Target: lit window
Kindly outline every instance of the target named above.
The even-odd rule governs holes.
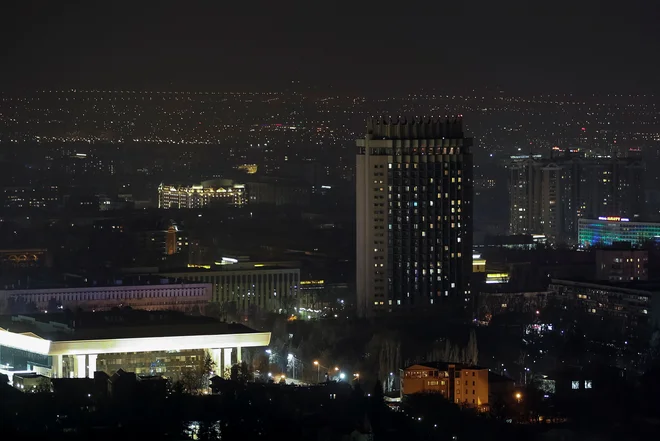
[[[587,389],[591,389],[592,387],[592,381],[590,380],[585,380],[584,383],[584,388]]]
[[[572,381],[571,383],[573,391],[574,390],[578,390],[580,387],[580,382],[578,381]]]

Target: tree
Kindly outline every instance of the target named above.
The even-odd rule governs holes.
[[[181,374],[179,381],[184,391],[190,394],[200,394],[208,391],[210,377],[215,365],[209,354],[205,354],[198,365],[190,369],[185,370]]]
[[[373,348],[368,351],[378,353],[378,363],[379,369],[378,376],[382,378],[388,376],[390,372],[398,371],[401,366],[401,344],[400,337],[397,333],[391,332],[379,334],[374,335],[374,336],[369,344]]]
[[[39,312],[34,302],[27,302],[22,299],[14,297],[9,297],[7,304],[7,309],[10,314],[27,314]]]
[[[378,378],[377,377],[371,397],[374,404],[381,405],[384,401],[383,385],[380,379]]]
[[[468,364],[473,365],[478,365],[478,350],[476,333],[473,328],[470,332],[468,343],[465,349],[464,354],[463,361]]]
[[[252,380],[252,373],[249,368],[248,364],[244,360],[240,363],[234,364],[230,369],[230,374],[229,376],[231,380],[236,382],[245,383]]]
[[[36,393],[49,393],[52,391],[51,387],[51,383],[50,379],[46,378],[41,378],[38,382],[34,391]]]
[[[52,297],[49,300],[47,308],[48,313],[49,312],[55,312],[61,309],[62,309],[62,304],[56,298]]]

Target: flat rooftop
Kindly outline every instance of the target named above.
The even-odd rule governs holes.
[[[165,277],[176,278],[175,274],[188,273],[198,273],[203,274],[207,273],[254,270],[266,270],[289,269],[299,269],[302,264],[298,261],[241,261],[233,263],[223,263],[220,261],[205,265],[191,265],[187,267],[168,269],[158,273]]]
[[[551,284],[571,285],[585,287],[607,287],[615,289],[630,291],[637,291],[656,292],[660,291],[660,282],[651,280],[652,281],[596,281],[598,280],[590,281],[580,280],[558,279],[551,279]]]
[[[472,365],[463,363],[437,362],[424,362],[412,364],[404,369],[408,369],[413,366],[421,366],[442,371],[448,371],[450,365],[454,366],[458,370],[466,369],[475,370],[479,370],[488,369],[480,366]]]
[[[241,324],[221,322],[210,317],[186,315],[177,311],[120,310],[116,311],[83,312],[73,313],[9,315],[0,316],[0,327],[15,334],[31,333],[48,340],[55,341],[105,340],[114,339],[193,336],[202,335],[247,334],[259,332]]]

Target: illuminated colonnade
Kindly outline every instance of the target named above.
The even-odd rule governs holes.
[[[93,377],[99,357],[114,354],[126,354],[187,351],[203,350],[210,355],[216,367],[216,374],[220,375],[225,374],[234,361],[233,356],[235,348],[235,361],[240,363],[242,359],[242,347],[264,347],[270,344],[270,332],[248,332],[235,334],[190,335],[182,336],[80,340],[67,340],[53,341],[44,339],[33,333],[16,333],[0,328],[0,345],[30,353],[49,356],[51,361],[50,373],[53,378],[62,378],[66,376],[77,378]]]

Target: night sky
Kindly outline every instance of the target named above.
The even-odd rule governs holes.
[[[608,91],[644,93],[657,91],[660,80],[660,29],[655,22],[660,16],[659,3],[651,0],[581,0],[548,2],[479,0],[475,1],[286,1],[239,0],[232,6],[228,0],[206,1],[104,1],[68,2],[23,0],[1,5],[2,39],[0,78],[4,87],[69,87],[208,88],[274,88],[296,79],[305,84],[355,91],[414,90],[431,87],[456,91],[499,87],[520,93],[568,92],[585,93]]]

